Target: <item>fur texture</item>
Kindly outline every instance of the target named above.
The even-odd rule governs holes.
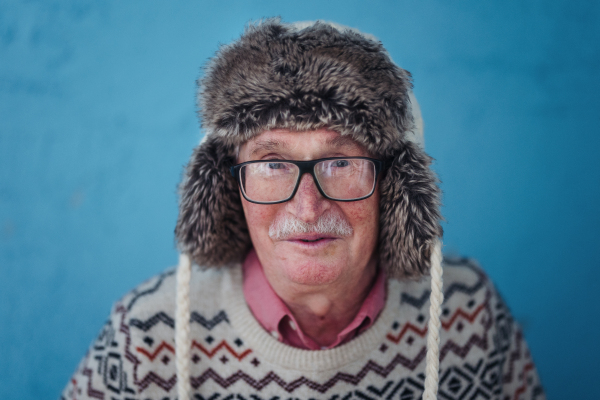
[[[251,245],[250,237],[246,224],[237,183],[227,169],[234,164],[233,149],[225,144],[217,137],[210,137],[201,145],[196,148],[186,169],[184,180],[180,187],[180,210],[175,233],[181,251],[190,255],[197,264],[204,267],[219,266],[242,259],[249,250]]]
[[[204,77],[199,82],[199,115],[208,138],[195,149],[180,188],[181,200],[176,235],[181,250],[191,255],[196,264],[207,266],[219,266],[242,259],[251,245],[235,180],[230,176],[228,168],[235,163],[235,150],[244,142],[266,130],[280,128],[302,131],[325,127],[351,137],[366,148],[370,153],[386,162],[386,170],[380,183],[381,200],[380,263],[392,278],[417,278],[428,272],[430,256],[437,237],[441,237],[440,214],[440,193],[435,175],[429,167],[431,160],[420,147],[409,141],[407,136],[414,127],[409,96],[412,86],[410,74],[394,64],[381,44],[350,30],[340,30],[318,22],[301,30],[273,19],[249,26],[239,40],[222,48],[207,66]]]

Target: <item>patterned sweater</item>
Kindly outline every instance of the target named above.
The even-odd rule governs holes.
[[[429,298],[429,279],[420,282],[388,280],[386,305],[372,327],[352,341],[332,349],[316,351],[302,350],[280,343],[262,328],[250,312],[243,297],[241,267],[237,265],[219,270],[193,270],[191,286],[191,333],[192,337],[191,380],[195,400],[326,399],[337,400],[356,399],[420,399],[423,392]],[[444,301],[441,320],[440,375],[439,399],[546,399],[521,331],[513,321],[504,303],[482,270],[469,260],[444,260]],[[177,399],[174,331],[175,271],[168,271],[141,285],[115,304],[112,314],[64,390],[62,399]]]

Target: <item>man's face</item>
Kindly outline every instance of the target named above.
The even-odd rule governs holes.
[[[339,202],[323,198],[310,174],[304,174],[294,197],[285,203],[265,205],[250,203],[242,197],[242,204],[253,245],[271,284],[278,282],[312,285],[342,284],[346,282],[354,282],[361,277],[370,275],[369,270],[375,268],[375,249],[378,241],[379,191],[377,186],[373,195],[366,199],[352,202]],[[303,161],[331,157],[369,156],[366,150],[354,141],[335,132],[323,129],[314,131],[294,132],[283,129],[264,132],[246,143],[240,149],[238,162],[274,159]],[[352,228],[350,234],[327,235],[325,239],[314,241],[319,235],[312,237],[295,233],[282,239],[269,234],[269,229],[286,218],[303,221],[312,225],[321,217],[332,217],[345,222]]]

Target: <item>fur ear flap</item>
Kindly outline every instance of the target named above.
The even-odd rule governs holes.
[[[235,164],[233,148],[217,138],[211,137],[194,149],[191,160],[186,168],[184,179],[179,188],[180,194],[179,215],[175,231],[180,252],[189,254],[195,263],[202,267],[221,266],[233,262],[241,261],[250,248],[251,243],[244,215],[237,183],[229,171],[229,167]]]
[[[404,141],[403,147],[388,163],[386,174],[380,183],[380,236],[379,240],[380,252],[380,264],[390,277],[400,279],[417,279],[429,273],[431,256],[437,238],[442,236],[443,232],[440,222],[440,203],[441,191],[437,185],[438,179],[429,166],[433,160],[414,143]]]

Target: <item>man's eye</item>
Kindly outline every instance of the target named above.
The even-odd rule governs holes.
[[[272,162],[267,164],[270,169],[282,169],[286,166],[282,163],[280,163]]]
[[[333,167],[347,167],[349,165],[349,161],[347,160],[336,160],[333,165],[335,166]]]

